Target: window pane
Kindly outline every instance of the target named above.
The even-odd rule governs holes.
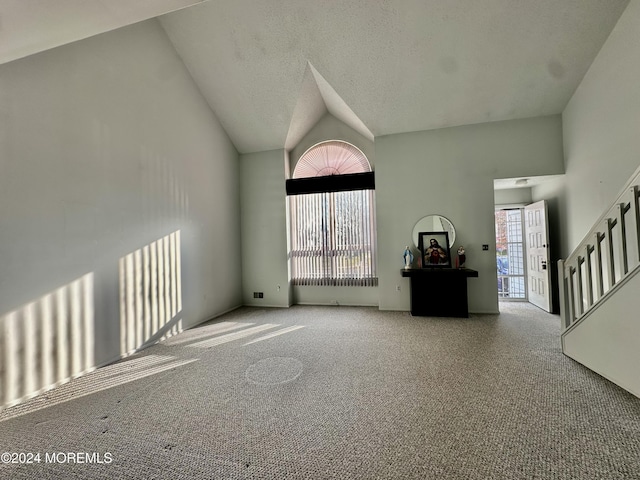
[[[317,284],[336,285],[377,285],[375,262],[375,253],[374,192],[370,190],[354,191],[290,196],[292,216],[292,249],[291,254],[293,283],[301,285]]]
[[[500,298],[519,299],[526,299],[524,259],[523,226],[523,214],[522,209],[499,210],[495,213],[496,239],[496,261],[498,273],[498,293]]]

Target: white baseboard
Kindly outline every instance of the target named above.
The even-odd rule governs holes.
[[[245,304],[242,306],[246,307],[265,308],[288,308],[292,305],[287,305],[263,304]]]
[[[337,306],[360,307],[379,307],[375,304],[370,304],[348,303],[321,303],[303,302],[299,302],[294,305],[309,306]]]

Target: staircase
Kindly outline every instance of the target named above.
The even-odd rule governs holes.
[[[565,354],[640,398],[640,274],[640,181],[640,167],[629,180],[612,206],[600,218],[578,247],[566,260],[558,262],[562,327],[562,347]]]

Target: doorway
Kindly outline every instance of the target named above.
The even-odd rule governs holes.
[[[548,175],[535,177],[519,178],[494,179],[494,191],[496,246],[497,288],[499,301],[513,300],[529,302],[549,312],[558,308],[558,287],[554,264],[552,260],[552,250],[559,247],[560,240],[557,235],[560,227],[557,223],[558,217],[559,202],[564,190],[564,175]],[[556,231],[556,236],[550,235],[550,228]],[[555,219],[555,223],[550,221],[549,212]],[[552,199],[551,205],[547,202]]]
[[[498,297],[500,301],[509,300],[527,301],[527,295],[524,233],[524,208],[506,208],[496,210],[495,215],[496,247],[496,261],[498,276]]]

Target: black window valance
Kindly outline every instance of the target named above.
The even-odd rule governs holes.
[[[286,180],[286,191],[287,195],[295,195],[315,193],[360,190],[375,190],[375,177],[374,172],[364,172],[360,173],[335,175],[305,178],[291,179]]]

